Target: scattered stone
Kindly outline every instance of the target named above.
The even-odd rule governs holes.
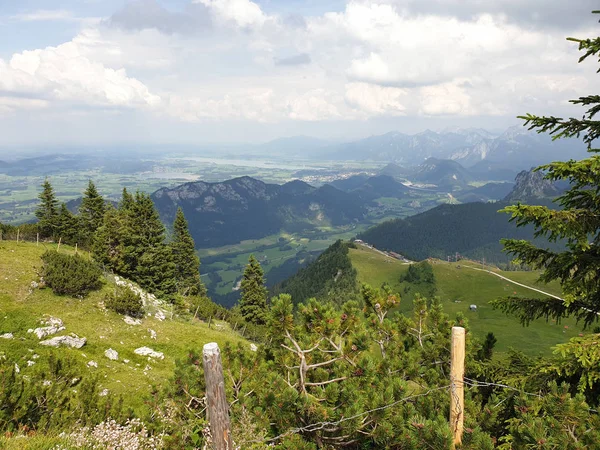
[[[29,360],[27,362],[27,366],[30,367],[34,365],[35,365],[35,361]]]
[[[37,328],[33,330],[28,330],[28,332],[32,332],[39,338],[37,339],[41,339],[47,336],[53,335],[57,333],[66,329],[64,326],[60,326],[52,325],[50,326]]]
[[[32,359],[35,360],[39,358],[39,355],[38,354],[34,354],[33,356],[32,354]]]
[[[92,367],[96,368],[98,367],[98,363],[92,360],[93,361],[89,361],[87,364],[88,367]]]
[[[100,396],[107,396],[109,392],[109,390],[105,388],[105,389],[100,392],[99,395]]]
[[[152,330],[153,329],[148,329],[148,331],[150,334],[151,339],[157,340],[155,339],[157,339],[157,335],[156,331]]]
[[[134,350],[134,353],[138,355],[152,357],[150,358],[164,359],[164,354],[161,352],[157,352],[148,347],[141,347]]]
[[[149,371],[153,368],[149,365],[146,365],[144,369],[144,371]]]
[[[15,373],[19,374],[20,372],[20,366],[19,368],[18,364],[15,363],[14,367]]]
[[[87,340],[86,338],[80,338],[75,335],[73,336],[60,336],[49,339],[50,340],[41,341],[40,344],[41,345],[53,347],[65,346],[78,349],[82,347],[86,344]]]
[[[49,380],[44,380],[43,382],[43,386],[49,386],[53,383]]]
[[[30,285],[31,289],[36,289],[40,286],[39,285],[36,281],[32,281]]]
[[[125,316],[124,319],[125,323],[126,323],[129,325],[141,325],[141,320],[137,319],[135,319],[129,316]]]
[[[127,363],[126,364],[130,362],[130,360],[126,359],[122,360],[125,362],[123,363]]]
[[[256,352],[258,349],[258,347],[253,343],[250,344],[250,349],[252,352]]]
[[[5,339],[12,339],[14,338],[13,333],[5,333],[1,335],[0,334],[0,338]]]
[[[104,354],[108,359],[113,360],[118,360],[118,356],[119,356],[117,351],[110,348],[104,352]]]
[[[161,321],[163,321],[167,318],[162,310],[158,310],[155,314],[155,318]]]
[[[64,326],[64,325],[63,321],[60,318],[50,317],[46,320],[42,320],[41,323],[49,326],[53,326],[60,327]]]

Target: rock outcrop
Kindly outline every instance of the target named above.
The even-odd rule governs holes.
[[[141,347],[134,350],[134,353],[138,355],[151,357],[152,358],[160,359],[164,359],[164,354],[161,352],[157,352],[152,349],[148,347]]]
[[[116,361],[119,357],[119,355],[117,351],[112,349],[111,347],[104,352],[105,357],[109,358],[108,359]]]
[[[40,344],[45,346],[56,347],[64,346],[78,349],[83,347],[86,344],[87,340],[85,337],[81,338],[75,335],[71,336],[58,336],[45,341],[41,341]]]

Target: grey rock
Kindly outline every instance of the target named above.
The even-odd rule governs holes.
[[[125,320],[123,321],[129,325],[133,325],[135,326],[137,325],[141,325],[141,320],[137,319],[135,319],[129,316],[125,316],[123,320]]]
[[[138,355],[152,357],[150,358],[164,359],[164,354],[161,352],[157,352],[152,349],[148,347],[141,347],[134,350],[134,353]]]
[[[52,325],[53,326],[43,327],[37,328],[32,331],[38,338],[38,339],[42,339],[47,336],[53,335],[57,333],[66,329],[64,326],[59,327]]]
[[[14,337],[13,333],[5,333],[1,335],[0,334],[0,338],[5,339],[13,339]]]
[[[76,336],[58,336],[48,340],[42,341],[41,340],[40,345],[48,346],[53,347],[65,346],[78,349],[83,347],[86,344],[87,340],[86,338],[80,338]]]
[[[108,359],[113,360],[118,360],[119,356],[117,351],[110,348],[104,352],[104,354]]]

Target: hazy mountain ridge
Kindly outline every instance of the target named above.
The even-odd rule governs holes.
[[[429,130],[413,135],[396,132],[391,132],[339,145],[324,151],[325,155],[339,160],[346,159],[394,162],[404,166],[418,165],[428,158],[449,159],[457,161],[467,168],[482,161],[507,162],[523,167],[540,164],[564,157],[565,152],[574,156],[585,156],[585,148],[582,144],[572,139],[566,139],[554,141],[548,136],[529,131],[521,126],[513,126],[497,137],[484,130],[474,129],[435,132]]]

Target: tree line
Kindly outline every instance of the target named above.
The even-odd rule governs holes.
[[[77,214],[73,214],[64,203],[59,203],[50,181],[46,178],[39,196],[40,202],[36,210],[37,228],[40,238],[63,242],[89,250],[94,259],[107,270],[136,282],[143,288],[160,297],[169,298],[176,294],[184,296],[206,296],[206,290],[199,274],[200,262],[182,210],[178,210],[173,223],[171,237],[167,239],[166,230],[149,195],[138,190],[134,195],[123,188],[121,199],[116,207],[104,199],[99,193],[94,183],[90,180],[82,198]]]

